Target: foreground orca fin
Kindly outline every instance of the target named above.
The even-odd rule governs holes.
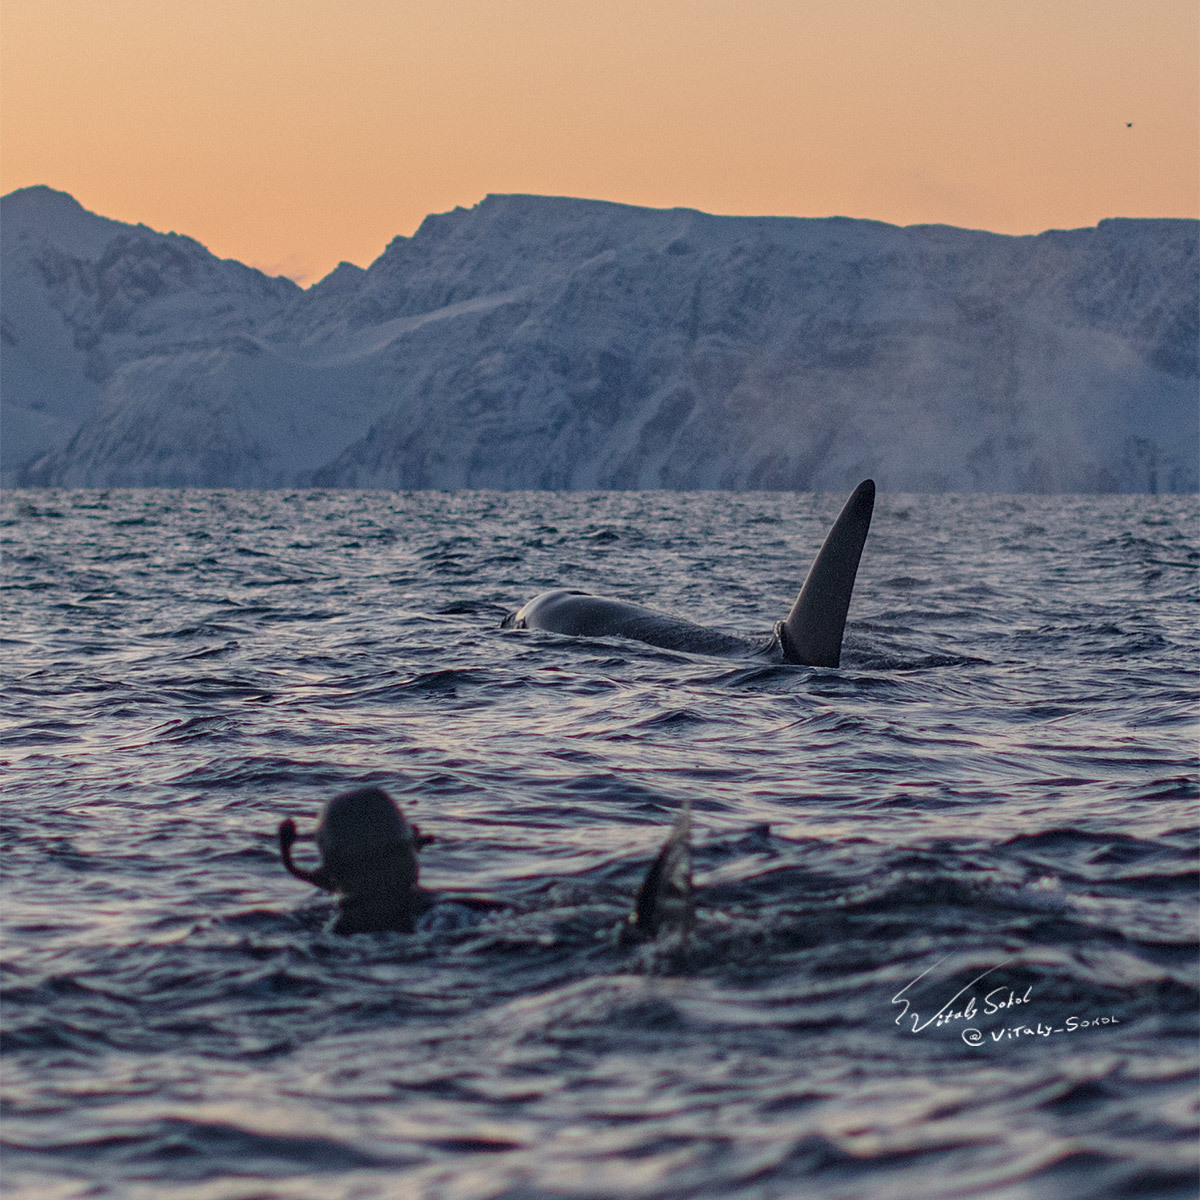
[[[825,667],[838,667],[846,618],[861,555],[869,530],[875,498],[875,483],[868,479],[859,484],[848,500],[826,538],[811,567],[805,582],[787,618],[775,627],[787,662]]]
[[[691,824],[690,801],[685,801],[670,834],[647,871],[636,897],[634,909],[629,918],[629,924],[645,937],[653,937],[663,930],[675,930],[684,938],[691,927],[693,918],[692,885]]]

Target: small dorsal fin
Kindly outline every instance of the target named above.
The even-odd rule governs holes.
[[[678,930],[683,936],[691,928],[693,913],[692,892],[691,815],[690,801],[685,800],[670,834],[648,869],[637,894],[633,911],[630,916],[630,924],[646,936],[653,937],[665,929]]]
[[[859,484],[846,503],[819,551],[788,617],[776,626],[786,661],[794,663],[826,667],[838,667],[846,618],[860,559],[870,526],[875,497],[875,483],[869,479]]]

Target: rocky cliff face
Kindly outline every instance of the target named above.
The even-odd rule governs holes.
[[[897,228],[867,221],[734,218],[541,197],[491,197],[476,207],[428,218],[412,239],[397,238],[367,271],[344,265],[309,291],[211,256],[192,240],[108,222],[49,189],[31,189],[3,198],[3,481],[82,486],[313,486],[408,488],[844,488],[871,474],[888,490],[1021,491],[1195,490],[1197,486],[1197,222],[1116,219],[1088,229],[1014,238],[942,227]]]

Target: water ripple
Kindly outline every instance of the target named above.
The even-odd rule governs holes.
[[[253,1196],[775,1196],[1191,1196],[1194,1192],[1196,977],[1197,524],[1195,498],[880,497],[839,671],[671,652],[612,639],[570,639],[499,629],[501,616],[549,585],[608,591],[745,635],[763,634],[784,613],[839,500],[791,494],[6,492],[0,516],[4,539],[4,1000],[6,1189],[14,1195]],[[413,934],[332,935],[332,904],[283,872],[274,843],[279,819],[296,819],[306,862],[321,801],[359,782],[386,787],[436,840],[422,854],[422,881],[443,897]],[[696,925],[685,946],[627,945],[618,935],[643,872],[685,799],[695,815]]]

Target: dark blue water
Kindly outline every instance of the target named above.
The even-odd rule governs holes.
[[[498,629],[502,615],[553,584],[605,591],[753,636],[784,615],[841,495],[242,493],[4,493],[4,1187],[11,1196],[340,1197],[1121,1197],[1195,1196],[1197,948],[1197,505],[1195,497],[880,497],[856,592],[842,670],[823,670]],[[310,832],[323,800],[360,782],[386,787],[437,841],[423,852],[423,882],[503,901],[490,916],[447,900],[412,934],[332,935],[330,901],[282,871],[273,836],[283,815]],[[687,947],[620,947],[612,934],[682,801],[694,806],[699,922]]]

